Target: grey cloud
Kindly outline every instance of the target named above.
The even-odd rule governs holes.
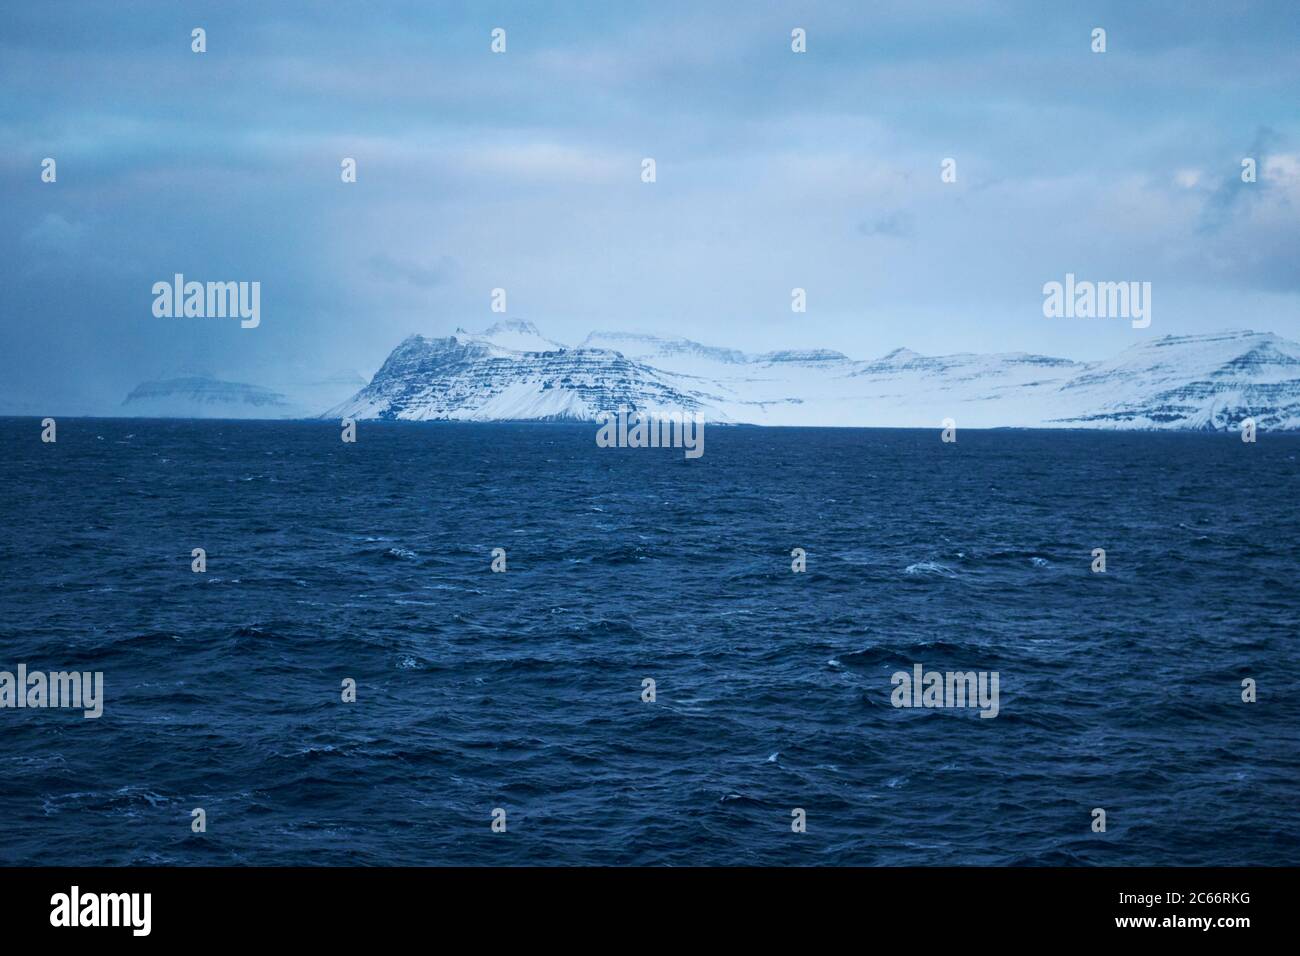
[[[915,232],[912,216],[900,211],[895,211],[873,220],[865,220],[859,223],[858,230],[862,235],[890,238],[910,238]]]
[[[1258,129],[1249,148],[1241,154],[1241,159],[1249,157],[1256,161],[1258,180],[1254,183],[1244,183],[1241,179],[1241,167],[1235,164],[1233,173],[1227,176],[1207,199],[1203,210],[1199,230],[1204,233],[1213,233],[1219,231],[1231,217],[1235,208],[1242,203],[1259,199],[1268,189],[1268,184],[1259,174],[1263,171],[1267,159],[1283,139],[1273,128],[1265,126]]]
[[[433,265],[425,265],[405,260],[399,260],[387,254],[376,254],[366,261],[370,274],[383,281],[409,284],[418,288],[432,288],[444,284],[456,270],[456,261],[450,257],[443,256],[434,261]]]

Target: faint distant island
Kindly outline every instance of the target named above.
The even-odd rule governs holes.
[[[128,394],[115,415],[148,418],[295,419],[316,417],[322,408],[365,385],[366,379],[357,373],[338,373],[319,380],[292,382],[272,388],[241,382],[223,380],[207,372],[191,372],[141,383]]]

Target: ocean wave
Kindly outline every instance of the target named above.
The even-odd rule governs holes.
[[[905,569],[905,573],[909,575],[930,575],[948,578],[956,578],[959,574],[953,568],[935,561],[927,560],[908,565]]]

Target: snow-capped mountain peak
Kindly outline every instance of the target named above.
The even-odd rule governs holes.
[[[480,333],[468,333],[458,327],[455,334],[457,338],[485,343],[510,352],[541,352],[565,349],[564,345],[543,336],[532,322],[519,320],[501,320]]]

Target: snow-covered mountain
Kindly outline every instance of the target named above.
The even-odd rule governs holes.
[[[649,412],[696,411],[712,422],[793,425],[934,427],[947,417],[966,427],[1074,427],[1150,429],[1234,429],[1248,415],[1264,430],[1300,430],[1300,345],[1272,334],[1241,331],[1166,337],[1142,342],[1103,362],[1082,362],[1025,353],[963,354],[934,357],[900,348],[876,360],[859,361],[828,349],[757,354],[644,335],[596,331],[574,349],[543,337],[531,323],[510,320],[473,335],[460,329],[446,338],[409,337],[394,350],[369,385],[322,417],[421,420],[594,420],[598,412],[625,406]]]
[[[623,405],[647,410],[704,412],[714,420],[727,420],[717,407],[706,405],[694,389],[683,388],[676,378],[607,348],[567,348],[543,338],[530,323],[508,322],[473,336],[461,330],[446,338],[409,337],[392,352],[368,386],[324,416],[418,420],[592,420],[599,410]]]
[[[1269,333],[1226,332],[1212,335],[1168,336],[1127,350],[1112,359],[1090,364],[1086,370],[1062,386],[1063,406],[1082,399],[1073,409],[1063,409],[1058,421],[1067,424],[1151,428],[1232,429],[1243,417],[1252,416],[1263,429],[1286,430],[1300,429],[1300,344]]]

